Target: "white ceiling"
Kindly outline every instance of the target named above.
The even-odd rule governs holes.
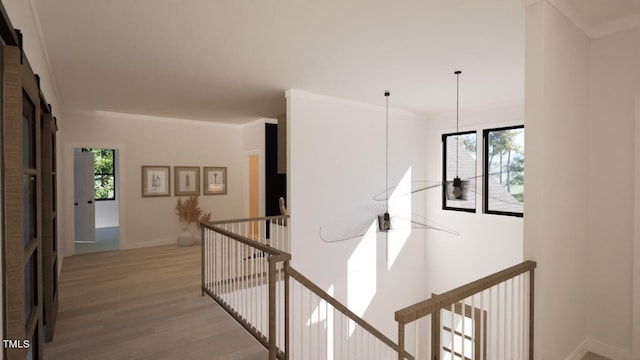
[[[373,0],[134,0],[89,1],[85,0],[34,0],[63,112],[106,111],[233,123],[241,123],[263,117],[275,117],[285,110],[284,90],[293,88],[376,104],[384,105],[383,90],[391,90],[390,106],[422,114],[441,113],[455,109],[455,70],[462,69],[460,98],[461,108],[524,102],[524,8],[520,0],[407,0],[403,1]],[[600,3],[630,3],[637,7],[638,0],[601,0]],[[605,20],[615,15],[602,14]],[[560,0],[574,3],[580,0]]]

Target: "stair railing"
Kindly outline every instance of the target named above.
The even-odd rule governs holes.
[[[395,359],[399,349],[398,345],[290,266],[291,255],[281,249],[289,249],[288,237],[277,235],[279,231],[273,231],[273,224],[285,224],[289,216],[202,223],[202,293],[210,296],[253,336],[269,350],[269,359],[303,359],[307,360],[326,359]],[[413,356],[405,352],[404,359],[414,360]],[[261,229],[258,224],[264,224],[266,219],[270,221]]]
[[[216,221],[206,223],[211,226],[215,226],[239,235],[288,253],[291,253],[290,243],[288,234],[287,223],[289,220],[289,215],[280,215],[278,216],[258,217],[239,219]]]
[[[290,254],[271,246],[268,241],[271,237],[261,236],[265,233],[259,233],[259,224],[255,227],[256,232],[251,231],[247,233],[251,238],[226,230],[232,222],[202,223],[202,280],[202,294],[207,294],[213,299],[265,347],[269,350],[269,360],[288,358],[288,342],[284,336],[278,336],[279,333],[287,333],[287,324],[288,302],[277,300],[279,293],[282,300],[288,297],[288,282],[284,280],[284,270],[291,258]],[[242,222],[252,227],[252,222],[261,223],[263,219]],[[277,307],[278,302],[282,304],[282,308]]]
[[[397,344],[308,279],[293,268],[288,267],[286,273],[290,281],[291,322],[293,328],[291,332],[291,345],[290,353],[293,359],[318,360],[323,359],[367,359],[396,359],[399,348]],[[412,355],[405,353],[403,359],[414,360]]]
[[[534,275],[536,263],[531,260],[519,264],[465,285],[407,307],[396,312],[395,317],[398,324],[398,359],[402,360],[406,351],[405,340],[416,340],[412,353],[419,359],[439,360],[444,358],[472,360],[503,359],[515,360],[520,359],[533,359]],[[414,325],[412,334],[406,331],[409,324]]]

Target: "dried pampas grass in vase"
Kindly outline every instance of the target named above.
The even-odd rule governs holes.
[[[200,217],[198,224],[197,222],[198,231],[195,235],[195,240],[196,244],[200,244],[202,239],[202,223],[207,223],[211,221],[211,212],[207,212],[209,213],[202,213]]]
[[[175,212],[184,231],[178,235],[178,246],[189,246],[194,244],[194,235],[189,230],[189,224],[199,224],[199,220],[202,214],[202,211],[199,206],[198,195],[193,195],[183,201],[182,198],[178,198],[176,203]]]

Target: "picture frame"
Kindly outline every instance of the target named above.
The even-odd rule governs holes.
[[[183,196],[200,195],[200,167],[178,166],[174,166],[174,182],[175,186],[174,191],[175,196]]]
[[[227,167],[203,167],[203,195],[223,195],[227,194]]]
[[[142,187],[141,191],[142,193],[142,197],[156,197],[171,196],[171,189],[170,166],[143,166],[141,168]]]

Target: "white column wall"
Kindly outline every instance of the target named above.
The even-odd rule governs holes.
[[[526,16],[525,141],[527,149],[526,160],[526,192],[524,227],[524,257],[539,262],[536,272],[535,327],[535,359],[563,359],[582,343],[587,335],[587,264],[587,193],[588,155],[589,40],[579,29],[544,0],[528,7]]]
[[[287,97],[289,166],[288,181],[290,194],[289,208],[291,212],[292,266],[327,291],[332,286],[334,296],[392,339],[397,339],[397,326],[393,317],[394,311],[425,298],[424,253],[425,230],[413,230],[389,270],[384,233],[331,244],[320,241],[319,232],[321,226],[328,230],[341,229],[346,234],[355,232],[375,223],[375,215],[384,211],[375,209],[374,195],[385,190],[385,97],[380,93],[380,107],[293,90],[288,90]],[[389,117],[389,185],[396,185],[410,168],[413,179],[425,179],[424,120],[407,113],[391,110]],[[412,196],[412,211],[424,216],[424,196]],[[389,104],[394,104],[392,92]],[[395,239],[393,244],[397,245],[401,240]]]
[[[618,349],[631,352],[633,288],[632,284],[633,276],[634,198],[630,193],[634,176],[635,146],[639,140],[635,133],[635,98],[640,95],[640,27],[591,40],[590,58],[589,144],[588,198],[589,202],[587,227],[588,239],[588,300],[589,337]]]

